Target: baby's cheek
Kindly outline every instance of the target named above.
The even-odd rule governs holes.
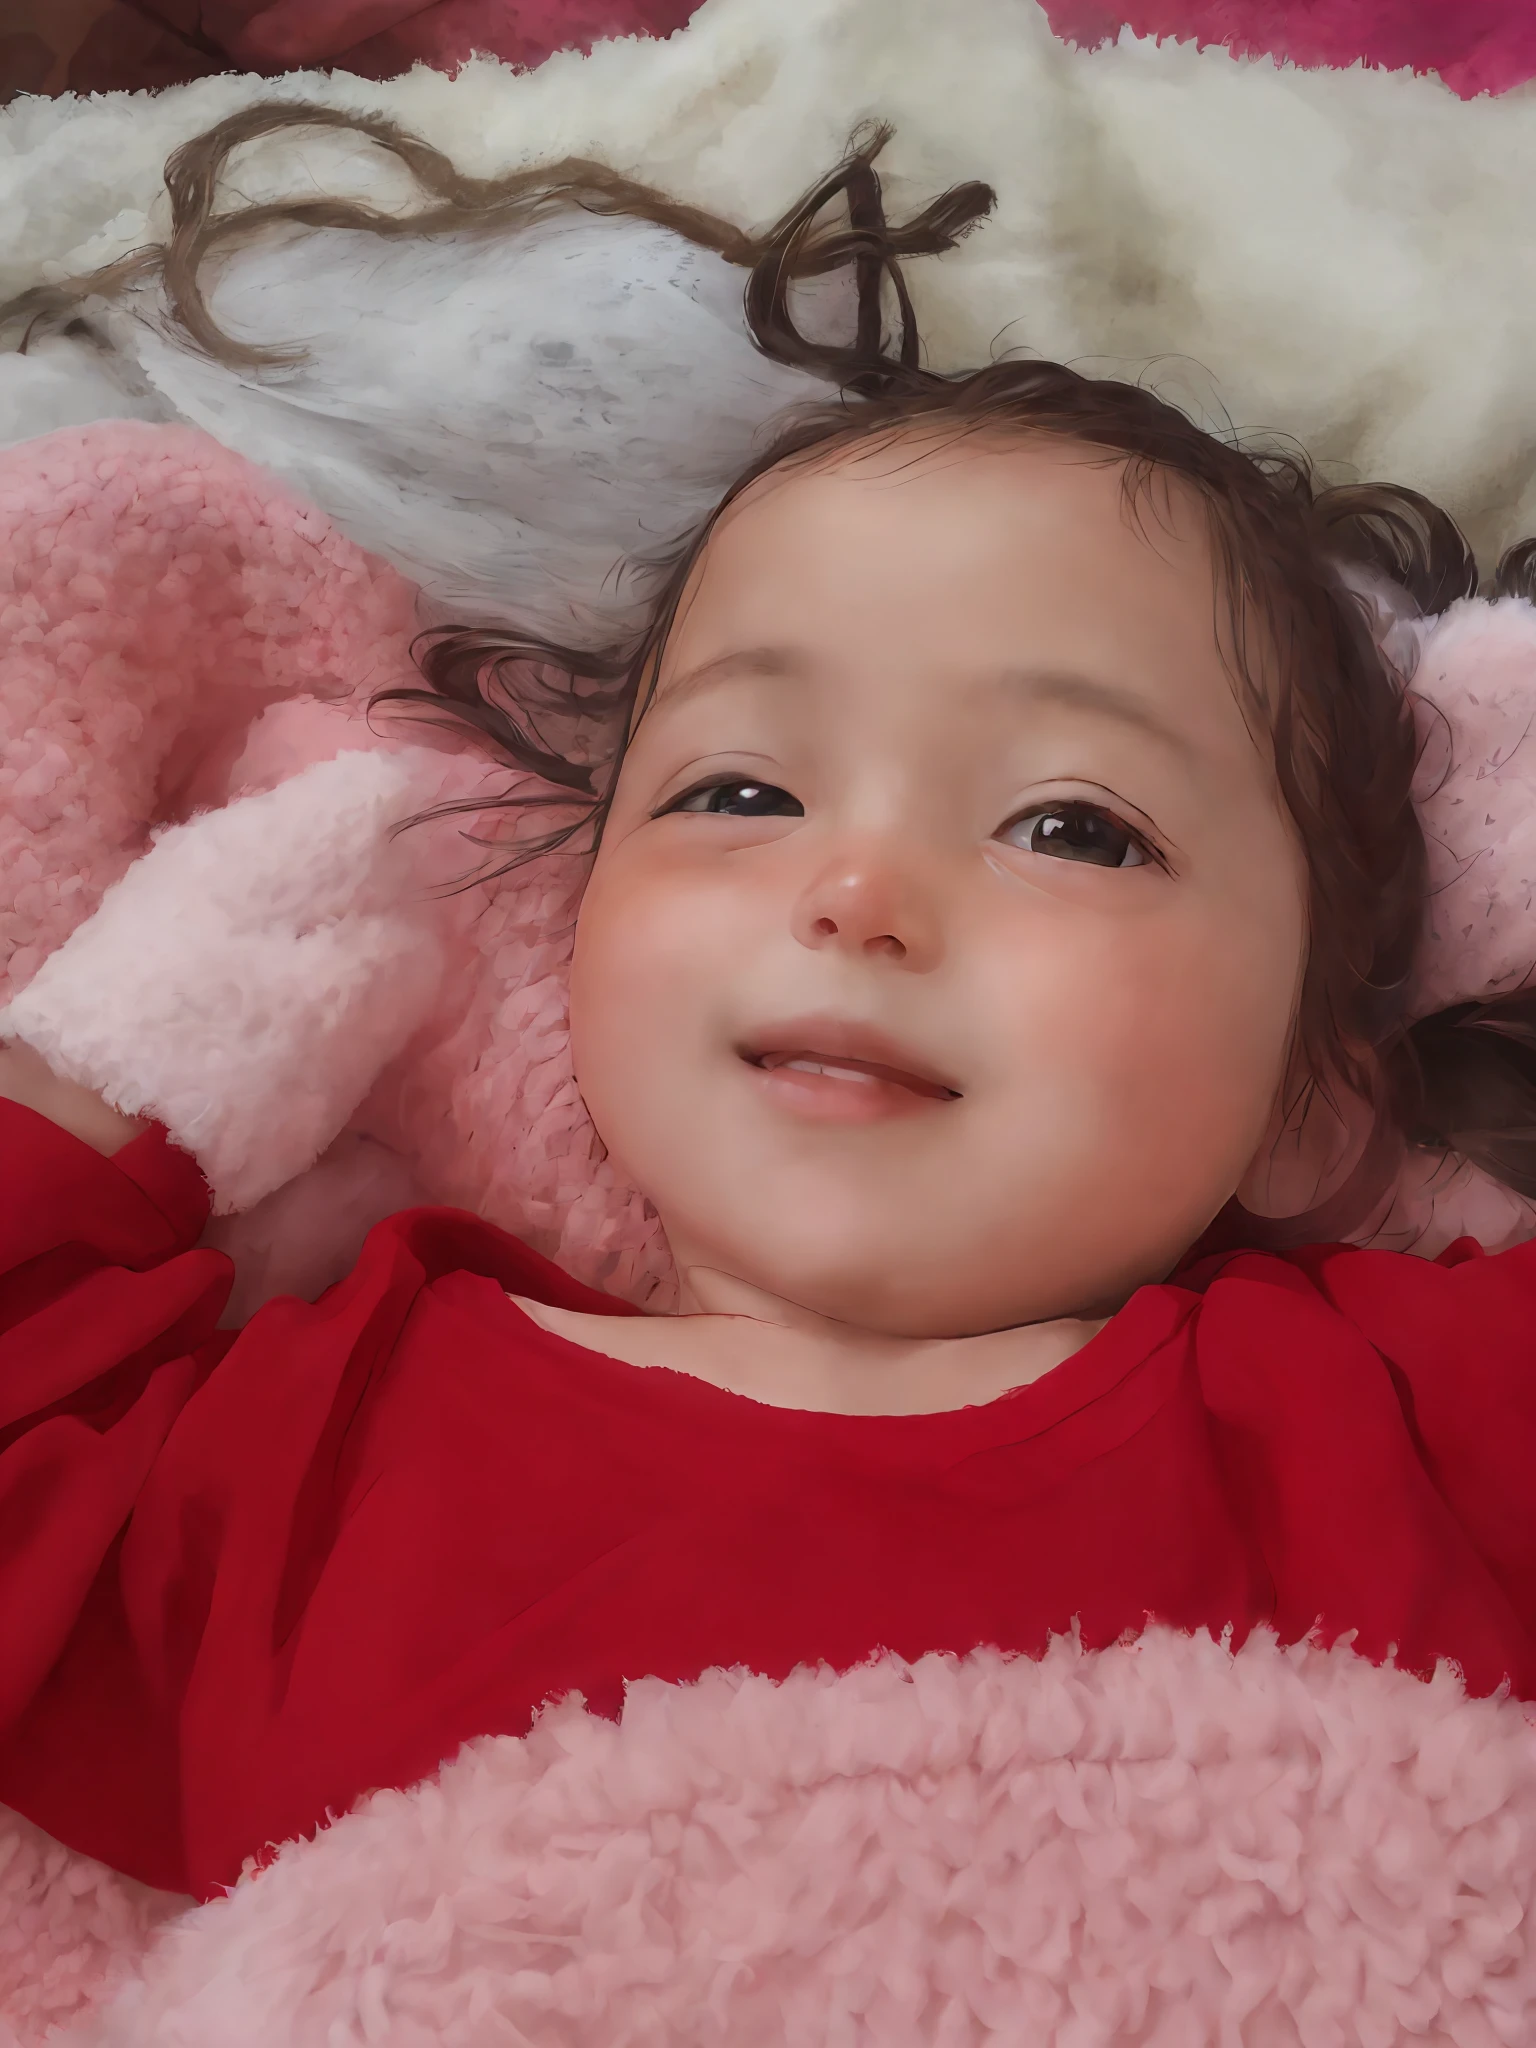
[[[643,867],[625,848],[616,853],[600,855],[582,899],[577,924],[572,965],[573,1031],[591,1022],[589,1013],[646,992],[658,951],[658,892],[647,884]]]
[[[1192,970],[1184,976],[1161,984],[1149,1002],[1140,1059],[1127,1070],[1137,1123],[1149,1154],[1160,1151],[1192,1185],[1213,1178],[1227,1195],[1250,1161],[1267,1128],[1286,1067],[1290,1036],[1290,991],[1287,977],[1257,969],[1247,984],[1228,985],[1222,975],[1200,977]]]
[[[1198,1131],[1220,1152],[1242,1148],[1266,1122],[1289,1038],[1289,986],[1284,974],[1258,972],[1245,979],[1202,947],[1178,944],[1174,934],[1134,936],[1121,930],[1089,958],[1064,966],[1043,1002],[1038,988],[1032,1006],[1030,1063],[1046,1083],[1045,1093],[1072,1115],[1085,1138],[1096,1127],[1105,1145],[1187,1146]]]
[[[572,963],[570,1010],[572,1054],[578,1085],[602,1137],[613,1152],[640,1141],[643,1126],[674,1113],[678,1077],[690,1063],[701,1007],[701,981],[712,971],[710,935],[677,892],[651,889],[618,866],[609,876],[594,875],[581,909]]]

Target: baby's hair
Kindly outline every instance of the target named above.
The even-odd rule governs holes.
[[[568,810],[565,825],[517,844],[495,874],[589,834],[585,851],[596,850],[628,734],[645,709],[683,592],[720,516],[765,474],[898,436],[1030,434],[1097,450],[1123,467],[1127,509],[1142,518],[1159,481],[1175,476],[1202,502],[1218,578],[1216,636],[1251,715],[1270,732],[1279,784],[1308,861],[1310,946],[1299,1006],[1296,1110],[1310,1093],[1340,1082],[1376,1106],[1375,1133],[1345,1187],[1305,1216],[1274,1225],[1239,1217],[1243,1241],[1276,1245],[1333,1239],[1358,1226],[1401,1171],[1405,1146],[1461,1153],[1523,1195],[1536,1196],[1536,992],[1525,990],[1409,1024],[1406,1001],[1424,922],[1428,858],[1412,791],[1420,751],[1409,688],[1378,645],[1369,604],[1349,583],[1350,570],[1393,587],[1426,616],[1479,589],[1477,565],[1455,521],[1414,491],[1385,485],[1321,488],[1304,456],[1284,449],[1251,451],[1210,434],[1149,389],[1038,360],[1003,360],[970,374],[942,375],[890,358],[857,394],[799,410],[732,486],[671,566],[644,630],[629,643],[592,654],[538,639],[449,627],[426,637],[419,658],[428,688],[384,690],[372,701],[407,703],[478,732],[500,757],[555,785],[549,797],[508,796],[511,809],[548,802]],[[596,718],[613,742],[600,763],[551,747],[545,723]],[[1496,594],[1526,593],[1534,551],[1522,546],[1506,555],[1491,586]],[[475,798],[425,815],[496,808]]]
[[[974,180],[950,188],[903,225],[887,222],[873,165],[892,131],[874,122],[854,137],[843,159],[767,230],[755,235],[700,208],[683,204],[596,161],[573,158],[480,180],[460,172],[443,153],[384,116],[350,113],[303,101],[263,101],[241,110],[175,150],[164,168],[171,230],[164,244],[147,245],[83,277],[33,287],[0,306],[0,333],[20,329],[18,352],[25,353],[34,333],[58,331],[89,304],[158,282],[170,317],[201,352],[233,369],[281,369],[303,360],[303,349],[244,344],[220,329],[207,305],[208,262],[260,236],[287,228],[356,230],[391,238],[516,232],[562,209],[647,220],[747,270],[745,293],[753,338],[774,360],[811,369],[851,392],[877,388],[887,361],[882,299],[887,288],[897,304],[894,361],[915,366],[920,347],[900,260],[948,250],[996,204],[992,187]],[[251,142],[308,130],[364,137],[405,166],[427,203],[400,214],[333,196],[282,199],[219,209],[218,198],[232,157]],[[853,268],[858,296],[857,332],[847,346],[807,340],[796,325],[789,299],[795,282]],[[847,218],[827,220],[828,209],[841,199]]]

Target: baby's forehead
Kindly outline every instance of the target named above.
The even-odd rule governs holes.
[[[1109,452],[1039,435],[907,431],[812,451],[753,480],[698,561],[661,654],[655,699],[681,709],[703,685],[726,681],[771,687],[782,708],[832,693],[858,697],[866,713],[894,716],[924,700],[955,709],[1014,705],[1029,693],[1010,686],[1046,677],[1052,686],[1038,700],[1062,712],[1104,699],[1139,700],[1150,726],[1161,697],[1190,712],[1192,697],[1219,697],[1214,713],[1224,725],[1231,714],[1231,683],[1214,628],[1211,553],[1197,521],[1193,553],[1153,507],[1148,540],[1125,511],[1125,465]],[[1061,511],[1049,495],[1060,479],[1078,490],[1079,503]],[[1022,512],[1007,502],[1015,481],[1026,491]]]
[[[714,520],[695,561],[695,579],[728,540],[733,554],[777,531],[793,530],[810,501],[836,499],[848,524],[877,516],[888,523],[905,518],[914,528],[950,516],[966,501],[1047,503],[1068,522],[1061,531],[1091,548],[1120,549],[1128,535],[1188,573],[1209,579],[1218,573],[1209,504],[1196,484],[1176,470],[1062,433],[989,421],[943,420],[917,420],[848,436],[792,453],[751,480]]]
[[[672,664],[678,642],[733,629],[735,619],[791,605],[807,624],[827,625],[873,596],[889,604],[881,616],[919,613],[924,624],[1027,598],[1046,609],[1075,601],[1083,612],[1126,621],[1173,596],[1187,614],[1208,620],[1223,577],[1208,507],[1179,475],[1132,464],[1120,451],[1037,431],[945,420],[908,423],[796,451],[755,477],[723,508],[695,553],[660,651],[663,670]]]

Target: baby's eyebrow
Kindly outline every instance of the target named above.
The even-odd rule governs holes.
[[[1022,706],[1051,703],[1111,718],[1136,729],[1190,761],[1199,751],[1188,735],[1169,722],[1141,694],[1088,672],[1052,667],[1010,669],[987,680]],[[661,682],[652,704],[674,710],[702,691],[736,680],[757,677],[804,679],[817,666],[808,651],[788,645],[762,645],[725,652]]]
[[[1155,707],[1137,692],[1087,673],[1055,668],[1006,670],[997,680],[1002,690],[1026,704],[1053,703],[1106,716],[1131,726],[1191,761],[1199,751],[1188,735],[1162,717]]]
[[[810,655],[801,650],[786,646],[763,645],[723,653],[660,683],[652,701],[654,709],[664,703],[672,710],[699,692],[726,682],[752,676],[790,678],[801,678],[809,673],[813,665]]]

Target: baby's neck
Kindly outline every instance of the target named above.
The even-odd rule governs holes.
[[[1103,1325],[1102,1320],[1065,1319],[970,1337],[915,1339],[829,1328],[813,1318],[785,1321],[778,1316],[693,1308],[670,1316],[623,1318],[562,1310],[514,1296],[529,1317],[558,1336],[631,1365],[676,1370],[770,1406],[817,1412],[900,1415],[942,1412],[982,1404],[1040,1378],[1082,1348]]]

